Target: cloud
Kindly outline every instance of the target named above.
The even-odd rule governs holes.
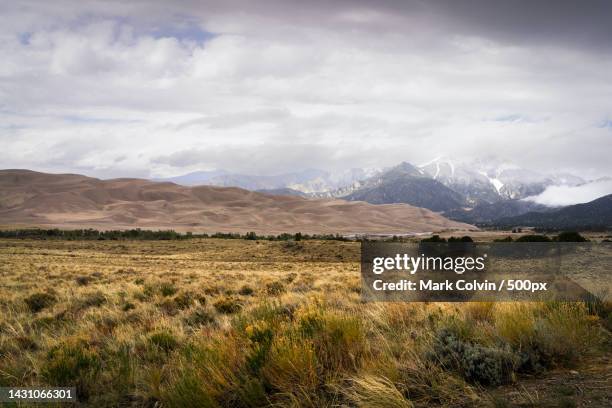
[[[578,186],[551,186],[539,195],[526,198],[526,200],[553,207],[572,205],[589,202],[601,197],[612,193],[612,179],[606,178]]]
[[[604,125],[612,115],[611,2],[523,1],[502,4],[486,1],[310,1],[159,1],[111,2],[59,0],[52,2],[26,0],[0,5],[0,139],[4,152],[0,159],[0,166],[55,171],[83,171],[93,175],[136,175],[167,176],[211,166],[231,166],[228,170],[279,173],[305,167],[339,168],[387,166],[403,160],[422,162],[442,154],[468,159],[494,154],[539,171],[567,170],[589,177],[612,174],[612,164],[607,156],[612,128]]]

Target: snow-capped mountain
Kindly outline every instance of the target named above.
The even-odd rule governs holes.
[[[362,200],[377,204],[392,203],[406,203],[431,209],[435,211],[459,211],[475,208],[492,218],[496,211],[508,215],[517,215],[529,209],[529,205],[517,202],[528,197],[534,197],[555,186],[583,186],[586,182],[581,178],[568,173],[552,174],[543,174],[494,158],[485,158],[472,161],[460,161],[445,157],[437,157],[431,161],[415,166],[407,162],[385,169],[368,169],[354,168],[334,173],[318,169],[308,169],[290,173],[268,176],[237,174],[222,170],[196,172],[164,180],[191,186],[201,184],[221,186],[232,186],[275,194],[297,194],[313,198],[343,198],[349,200]],[[503,204],[509,200],[515,201],[507,205]]]
[[[443,157],[439,157],[419,167],[432,177],[452,189],[465,195],[468,202],[473,205],[481,203],[493,203],[501,200],[520,199],[539,194],[551,185],[565,185],[574,186],[586,183],[582,178],[569,174],[562,174],[548,175],[525,169],[510,163],[493,159],[481,159],[471,162],[459,162]]]
[[[495,178],[490,176],[486,171],[445,158],[440,157],[419,166],[427,175],[443,184],[453,190],[465,196],[468,204],[475,205],[481,202],[494,202],[500,200],[500,190],[502,187],[502,182]]]
[[[466,206],[465,198],[462,194],[455,191],[429,176],[425,171],[406,162],[404,162],[364,181],[361,188],[341,198],[353,201],[364,201],[374,204],[404,203],[419,207],[427,208],[434,211],[448,211],[452,209]]]

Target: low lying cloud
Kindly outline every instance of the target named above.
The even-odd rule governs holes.
[[[612,179],[608,178],[595,181],[578,186],[551,186],[539,195],[526,198],[525,200],[534,202],[545,205],[554,207],[571,205],[589,202],[601,197],[612,193]]]

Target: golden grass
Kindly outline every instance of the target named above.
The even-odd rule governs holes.
[[[361,303],[358,243],[308,240],[296,246],[278,242],[210,239],[183,241],[0,241],[0,386],[75,385],[82,401],[92,406],[251,406],[361,406],[365,407],[484,406],[493,404],[483,386],[517,378],[522,373],[578,364],[585,355],[599,352],[607,333],[596,317],[582,304],[502,303]]]

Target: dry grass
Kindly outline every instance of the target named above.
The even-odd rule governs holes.
[[[511,382],[523,373],[540,372],[549,368],[574,366],[589,354],[601,353],[607,334],[599,319],[582,304],[503,303],[459,304],[431,303],[361,303],[359,292],[359,245],[354,243],[306,241],[297,249],[279,242],[210,239],[166,242],[156,241],[0,241],[0,386],[75,385],[82,403],[93,406],[228,406],[360,407],[493,406],[485,385]]]

